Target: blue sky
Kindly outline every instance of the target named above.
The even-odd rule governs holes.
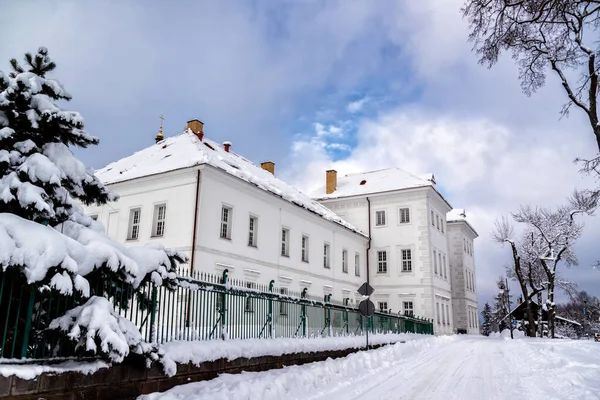
[[[557,81],[550,75],[548,85],[530,99],[521,93],[516,68],[506,56],[491,71],[479,66],[466,41],[468,30],[458,11],[462,0],[294,1],[181,1],[167,6],[165,2],[119,1],[3,1],[0,17],[0,68],[8,69],[8,60],[44,45],[59,65],[55,74],[75,98],[68,107],[82,113],[88,130],[102,140],[100,146],[77,152],[86,163],[97,168],[153,143],[161,113],[165,116],[164,131],[168,136],[180,132],[189,118],[200,118],[205,124],[205,134],[217,141],[231,140],[235,151],[258,163],[268,159],[275,162],[277,174],[306,191],[323,184],[326,169],[335,168],[341,174],[398,166],[414,173],[432,172],[453,206],[464,208],[480,235],[475,250],[481,303],[492,298],[494,281],[508,261],[509,251],[491,242],[489,232],[495,219],[524,203],[550,206],[562,202],[574,187],[587,187],[594,183],[578,174],[573,158],[593,155],[594,140],[582,116],[574,110],[568,119],[558,118],[564,96]],[[564,273],[583,288],[600,296],[600,272],[590,266],[600,256],[595,243],[600,232],[600,220],[587,218],[585,234],[577,245],[580,266]]]

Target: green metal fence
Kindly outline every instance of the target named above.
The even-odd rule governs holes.
[[[113,295],[108,295],[114,303],[117,311],[137,325],[148,342],[161,343],[176,340],[202,340],[225,339],[319,337],[349,335],[361,335],[368,331],[374,333],[399,333],[406,332],[433,334],[433,325],[431,320],[405,315],[378,313],[369,318],[362,317],[356,308],[348,306],[348,298],[340,303],[333,302],[330,295],[320,300],[308,297],[306,288],[300,294],[276,287],[273,280],[267,285],[229,279],[226,271],[221,276],[200,272],[190,273],[183,268],[179,274],[180,286],[174,291],[148,284],[140,288],[141,295],[135,295],[128,308],[124,308],[119,296],[123,297],[125,291],[116,289]],[[73,349],[69,343],[59,343],[59,337],[45,329],[51,320],[74,306],[76,302],[73,297],[66,298],[50,291],[40,291],[29,286],[17,284],[18,280],[0,271],[0,313],[7,314],[0,326],[0,358],[36,358],[41,359],[72,356]]]

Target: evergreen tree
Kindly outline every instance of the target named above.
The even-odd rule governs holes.
[[[492,330],[492,323],[493,315],[491,307],[488,302],[486,302],[483,309],[481,313],[483,320],[482,324],[481,325],[481,334],[488,337]]]
[[[130,249],[110,239],[104,232],[104,227],[84,214],[79,202],[86,204],[102,204],[117,199],[94,175],[94,171],[75,158],[68,146],[81,147],[98,144],[99,140],[84,130],[84,120],[78,112],[62,110],[56,103],[68,101],[72,98],[58,81],[47,77],[56,67],[43,46],[35,55],[25,54],[23,66],[14,59],[10,60],[12,71],[7,75],[0,71],[0,279],[16,280],[23,285],[30,285],[31,290],[52,291],[71,298],[74,308],[48,325],[77,343],[79,353],[96,353],[120,362],[130,351],[149,355],[152,360],[157,360],[156,348],[141,343],[142,337],[133,325],[114,312],[109,299],[127,309],[134,294],[138,293],[139,306],[143,307],[150,302],[138,288],[147,281],[173,289],[177,284],[175,272],[178,263],[186,261],[185,256],[155,244]],[[112,317],[113,323],[103,330],[92,328],[102,322],[88,317],[100,313],[102,307],[111,307],[104,312]],[[104,351],[106,345],[98,345],[105,340],[117,340],[108,346],[112,351]],[[35,309],[43,309],[45,305],[37,302]],[[0,308],[0,316],[8,311]]]

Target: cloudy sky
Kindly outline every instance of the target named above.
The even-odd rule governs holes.
[[[8,69],[8,60],[45,45],[59,66],[55,73],[74,97],[69,107],[82,113],[90,131],[102,140],[98,147],[77,152],[89,164],[97,168],[153,143],[162,113],[167,136],[179,132],[192,117],[205,121],[205,134],[217,141],[231,140],[235,151],[256,162],[274,160],[278,174],[306,191],[324,184],[325,170],[333,167],[341,174],[397,166],[415,173],[434,172],[440,189],[455,207],[466,208],[469,219],[480,235],[475,248],[480,303],[492,299],[495,279],[509,260],[509,249],[490,242],[490,230],[495,219],[524,203],[551,206],[560,203],[575,187],[586,188],[594,183],[580,175],[572,161],[577,156],[593,156],[595,143],[583,116],[575,110],[567,120],[558,117],[565,96],[553,75],[545,88],[529,99],[520,92],[516,68],[507,56],[491,71],[479,66],[466,40],[468,31],[459,11],[462,0],[413,0],[343,1],[330,0],[246,1],[105,1],[101,2],[0,0],[0,69]],[[586,218],[586,231],[576,247],[581,265],[564,273],[584,289],[600,296],[600,272],[590,267],[599,256],[600,218]]]

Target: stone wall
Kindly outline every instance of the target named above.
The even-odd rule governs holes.
[[[165,391],[177,385],[212,379],[223,373],[238,373],[242,371],[263,371],[291,365],[297,365],[334,358],[343,357],[361,350],[357,349],[344,349],[346,350],[288,354],[280,356],[267,356],[252,358],[239,358],[231,361],[224,359],[203,363],[197,366],[192,364],[178,364],[176,376],[166,377],[158,365],[148,369],[133,362],[99,370],[93,374],[87,375],[77,372],[69,372],[61,374],[42,374],[34,380],[26,380],[13,376],[7,378],[0,375],[0,398],[19,400],[35,400],[39,399],[52,400],[99,400],[103,399],[118,400],[135,399],[138,395],[159,391]],[[381,347],[381,345],[376,345],[371,348]]]

